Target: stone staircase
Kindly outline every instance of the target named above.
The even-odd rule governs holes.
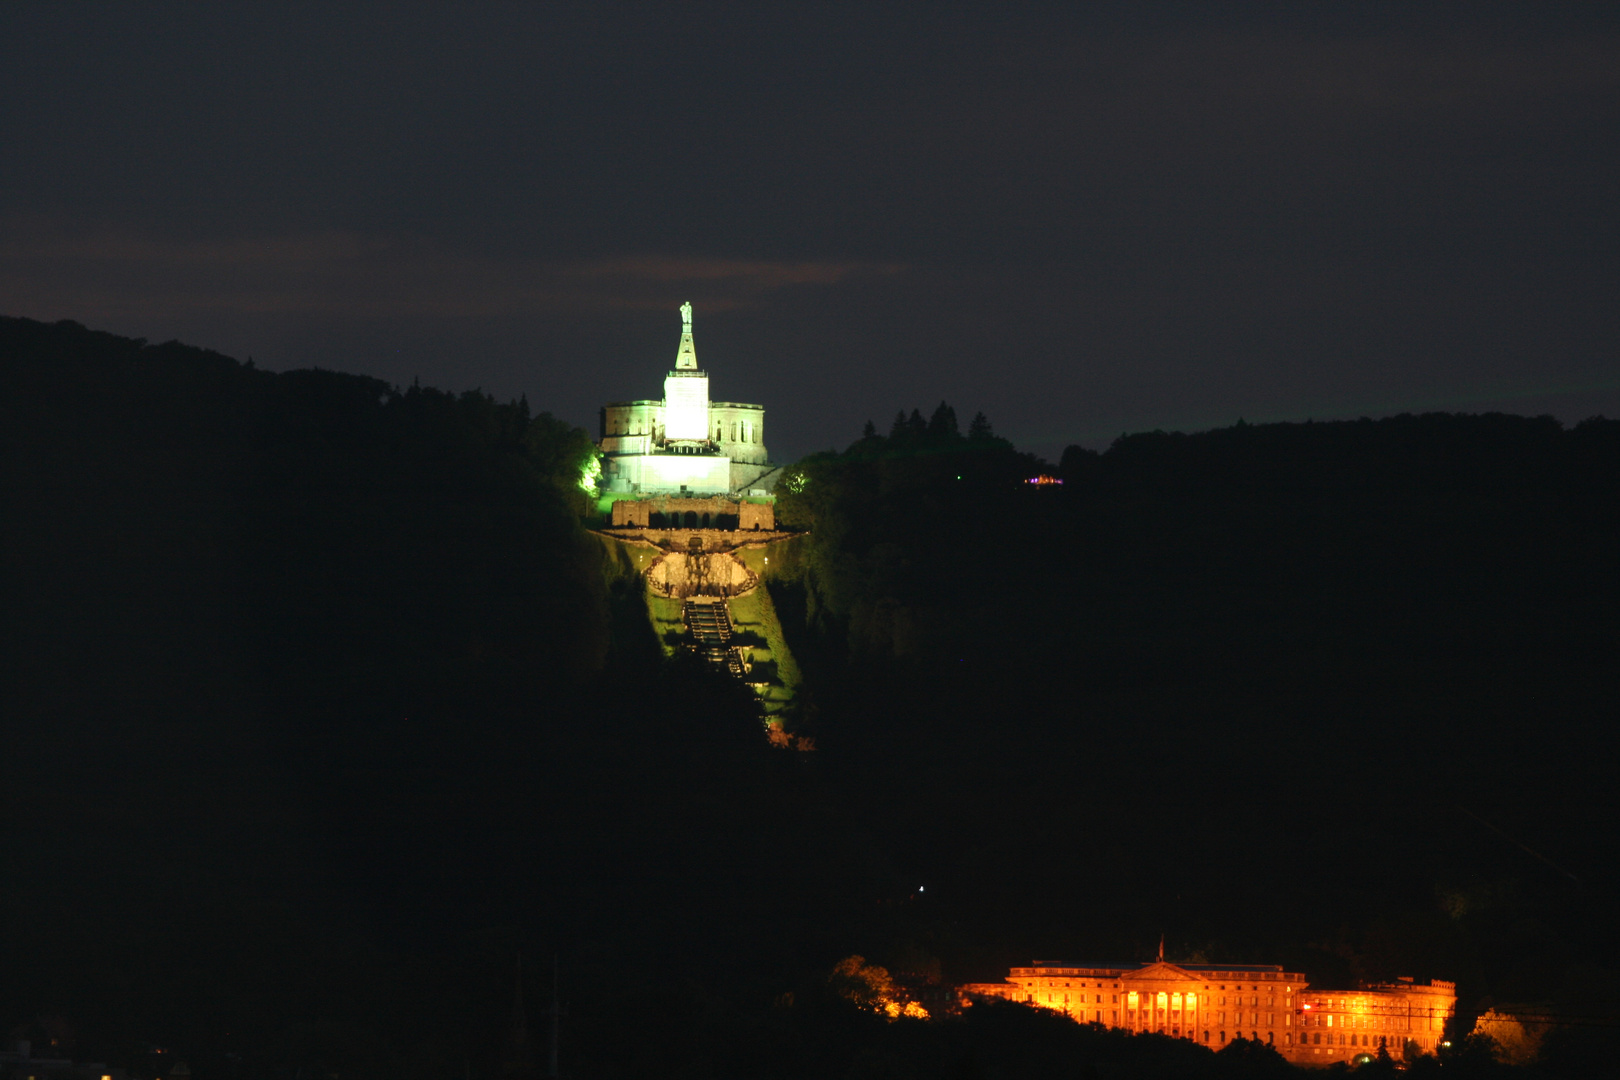
[[[724,602],[701,602],[687,598],[683,607],[684,621],[699,653],[714,668],[740,678],[746,673],[738,650],[729,645],[733,632],[728,609]]]

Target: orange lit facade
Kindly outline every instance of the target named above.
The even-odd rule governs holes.
[[[1385,1047],[1393,1058],[1400,1058],[1409,1040],[1423,1053],[1434,1053],[1444,1037],[1445,1024],[1455,1011],[1455,984],[1439,980],[1421,984],[1407,978],[1392,983],[1371,985],[1357,991],[1310,991],[1300,995],[1299,1042],[1293,1060],[1301,1064],[1331,1064],[1337,1061],[1349,1061],[1364,1053],[1376,1055],[1378,1048]]]
[[[1078,1021],[1190,1039],[1216,1049],[1239,1037],[1259,1040],[1283,1049],[1294,1045],[1297,998],[1307,985],[1304,976],[1275,966],[1179,965],[1161,961],[1148,964],[1057,964],[1037,961],[1034,967],[1013,968],[1004,984],[969,984],[960,989],[967,996],[999,997],[1063,1011]]]
[[[1328,1065],[1385,1046],[1398,1058],[1408,1038],[1432,1054],[1455,1002],[1453,983],[1418,985],[1408,980],[1358,991],[1310,991],[1304,975],[1271,965],[1179,965],[1166,962],[1073,964],[1037,961],[1033,966],[1013,968],[1003,983],[967,984],[959,988],[964,1001],[987,997],[1018,1001],[1062,1012],[1080,1022],[1189,1039],[1216,1051],[1239,1037],[1266,1043],[1295,1063]]]

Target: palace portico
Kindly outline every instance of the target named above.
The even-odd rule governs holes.
[[[1037,961],[1035,966],[1012,968],[1005,983],[964,985],[961,990],[966,997],[999,997],[1063,1011],[1077,1020],[1140,1032],[1154,1032],[1196,1041],[1216,1049],[1239,1037],[1261,1041],[1284,1049],[1294,1044],[1296,996],[1307,986],[1304,976],[1273,965],[1179,965],[1160,960],[1148,964],[1130,963],[1063,964]]]

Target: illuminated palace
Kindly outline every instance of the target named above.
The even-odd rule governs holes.
[[[1454,984],[1437,980],[1424,985],[1405,979],[1352,991],[1309,990],[1305,977],[1277,966],[1173,964],[1160,959],[1154,962],[1074,964],[1038,961],[1033,966],[1013,968],[1004,982],[960,986],[964,1001],[988,997],[1024,1002],[1065,1013],[1077,1021],[1189,1039],[1217,1049],[1240,1037],[1265,1042],[1295,1064],[1325,1065],[1375,1054],[1381,1046],[1398,1059],[1410,1040],[1423,1052],[1434,1053],[1455,1004]]]
[[[665,377],[663,399],[613,402],[602,407],[600,448],[604,455],[603,485],[607,491],[653,496],[761,496],[767,494],[775,475],[763,441],[764,409],[761,405],[710,401],[708,372],[698,367],[692,329],[692,305],[686,302],[681,308],[683,325],[674,368]]]

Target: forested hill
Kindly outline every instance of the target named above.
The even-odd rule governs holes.
[[[1595,419],[1566,430],[1550,418],[1434,415],[1123,436],[1103,455],[1071,447],[1054,473],[1063,484],[1028,484],[1043,467],[978,425],[963,435],[944,406],[932,419],[898,417],[891,431],[800,462],[779,486],[779,521],[811,531],[775,586],[815,698],[821,740],[848,790],[861,791],[880,842],[951,899],[966,936],[1023,956],[1143,955],[1161,928],[1182,955],[1273,957],[1332,985],[1411,974],[1460,979],[1467,1008],[1489,999],[1587,1001],[1595,972],[1614,972],[1617,957],[1613,722],[1620,642],[1620,423]]]
[[[1401,975],[1458,979],[1466,1010],[1495,1001],[1594,1002],[1618,969],[1611,728],[1620,667],[1620,423],[1442,415],[1128,436],[1100,455],[1073,448],[1049,467],[944,407],[795,465],[778,488],[780,520],[809,534],[772,550],[771,594],[805,678],[794,720],[818,750],[772,751],[738,684],[662,657],[623,554],[580,525],[588,435],[527,406],[329,372],[266,373],[209,351],[0,318],[0,532],[7,628],[0,710],[7,764],[0,864],[0,1026],[68,1033],[62,1051],[167,1076],[153,1045],[185,1053],[198,1080],[523,1073],[511,1046],[513,957],[526,956],[530,1029],[540,1030],[544,958],[561,955],[571,1003],[564,1060],[577,1075],[634,1076],[681,1070],[720,1076],[1011,1075],[1158,1051],[1074,1035],[1004,1013],[923,1029],[855,1017],[827,995],[832,963],[858,952],[914,984],[993,977],[1033,957],[1150,957],[1163,934],[1171,959],[1287,964],[1324,986]]]
[[[969,639],[982,649],[1018,639],[1012,655],[1051,660],[1050,650],[1093,669],[1085,685],[1188,676],[1187,665],[1222,666],[1223,648],[1288,627],[1264,648],[1304,649],[1296,633],[1308,627],[1317,644],[1405,654],[1418,633],[1426,655],[1458,647],[1458,659],[1481,658],[1475,646],[1593,658],[1617,585],[1614,536],[1620,517],[1620,423],[1595,418],[1566,431],[1551,417],[1431,415],[1336,423],[1245,425],[1193,435],[1158,432],[1120,437],[1104,455],[1071,446],[1054,470],[987,433],[960,435],[943,404],[932,423],[900,417],[887,439],[872,432],[842,453],[815,455],[798,464],[783,485],[778,515],[791,526],[814,529],[806,550],[817,617],[853,658],[927,662]],[[1024,634],[985,635],[975,619],[1016,596]],[[1022,483],[1045,471],[1062,485]],[[1536,628],[1555,625],[1558,647]]]
[[[755,952],[775,973],[795,966],[770,953],[771,891],[814,902],[848,876],[828,853],[791,888],[788,852],[816,850],[787,812],[803,770],[767,747],[746,692],[733,682],[662,660],[635,579],[580,525],[580,469],[593,449],[587,433],[516,404],[324,371],[265,372],[193,347],[145,344],[76,326],[0,319],[0,452],[6,639],[1,716],[6,765],[0,899],[0,1027],[73,1031],[58,1051],[166,1076],[153,1045],[184,1055],[199,1076],[442,1075],[494,1070],[512,1027],[513,958],[526,955],[538,1010],[541,959],[560,953],[581,1018],[621,1014],[623,999],[734,967],[740,951]],[[626,983],[616,972],[640,964],[646,980]]]

